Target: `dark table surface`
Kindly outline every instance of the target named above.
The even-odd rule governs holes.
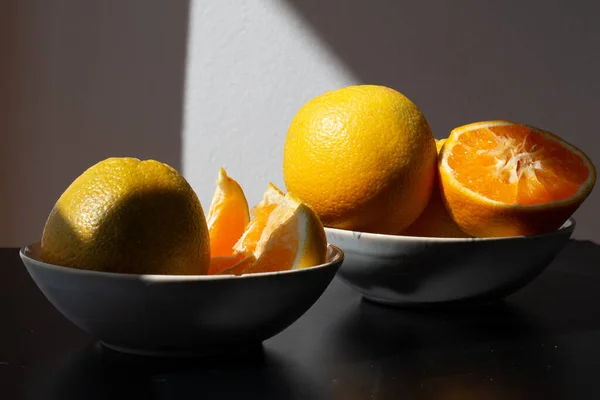
[[[22,266],[17,249],[0,249],[0,399],[169,399],[190,398],[300,399],[600,399],[600,246],[591,242],[572,240],[550,267],[529,286],[498,304],[475,308],[413,310],[384,307],[362,300],[359,295],[336,279],[316,304],[297,322],[259,347],[234,356],[193,359],[157,359],[125,355],[105,349],[59,314],[43,296]]]

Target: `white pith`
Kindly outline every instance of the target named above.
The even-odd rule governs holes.
[[[218,215],[216,211],[216,205],[222,202],[225,196],[225,194],[221,186],[217,186],[215,193],[211,202],[207,219],[207,227],[211,227],[215,221]]]
[[[543,154],[543,149],[534,147],[527,149],[525,147],[526,138],[523,143],[516,143],[516,139],[494,135],[498,145],[492,150],[481,150],[469,149],[475,151],[480,154],[486,153],[496,159],[496,165],[492,167],[494,176],[499,178],[503,181],[513,184],[517,183],[524,174],[527,174],[529,178],[537,178],[535,170],[543,170],[542,164],[539,160],[534,160],[534,156],[539,156]],[[463,144],[462,145],[468,148],[469,147]]]
[[[279,197],[279,204],[272,212],[270,216],[253,253],[254,257],[259,258],[265,249],[272,233],[282,224],[290,218],[297,218],[297,231],[298,245],[296,254],[290,269],[296,269],[301,264],[304,257],[307,246],[307,237],[309,230],[310,219],[305,212],[297,212],[298,208],[303,206],[287,196],[283,198]],[[283,242],[278,245],[285,245]]]
[[[250,213],[253,218],[256,216],[256,210],[263,208],[268,205],[275,204],[280,205],[284,198],[284,196],[274,185],[270,184],[266,192],[264,193],[263,198],[259,203],[250,210]],[[247,237],[251,231],[250,226],[255,222],[252,218],[250,222],[243,234],[233,247],[234,251],[239,252],[243,252],[245,249],[243,245]],[[264,229],[260,237],[257,243],[257,249],[259,244],[262,239],[262,234],[264,234]],[[274,213],[271,213],[268,220],[269,220]],[[265,230],[269,223],[267,222]],[[253,255],[257,256],[255,251]]]
[[[224,188],[226,180],[228,176],[222,167],[219,171],[218,177],[216,183],[216,190],[211,202],[207,219],[207,224],[209,228],[210,228],[216,219],[218,214],[216,211],[216,205],[222,202],[225,196],[225,192]]]
[[[298,246],[298,250],[295,258],[292,264],[291,269],[296,269],[301,262],[304,256],[306,245],[306,241],[308,229],[307,229],[309,221],[305,214],[306,213],[297,213],[298,221],[298,239],[299,237]]]

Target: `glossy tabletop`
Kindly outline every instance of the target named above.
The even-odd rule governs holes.
[[[158,359],[125,355],[104,348],[61,316],[41,294],[21,263],[17,249],[0,249],[0,399],[202,399],[511,399],[600,399],[600,246],[590,242],[572,240],[550,267],[529,286],[498,304],[472,308],[396,309],[369,303],[336,279],[316,304],[299,320],[279,335],[243,352],[210,358]]]

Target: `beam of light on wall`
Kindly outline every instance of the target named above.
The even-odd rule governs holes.
[[[183,172],[198,193],[206,212],[209,206],[219,168],[224,167],[243,187],[251,205],[260,200],[269,180],[284,189],[281,167],[284,140],[288,126],[298,109],[311,98],[325,91],[354,83],[356,79],[312,29],[288,4],[277,0],[263,1],[224,0],[219,2],[201,0],[193,3],[190,18],[183,141]]]

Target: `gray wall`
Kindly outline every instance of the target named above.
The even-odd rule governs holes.
[[[358,81],[382,83],[398,89],[416,102],[428,118],[436,137],[445,137],[453,127],[480,120],[506,119],[529,124],[552,131],[584,150],[600,169],[600,135],[598,127],[600,80],[600,3],[595,1],[518,0],[396,1],[376,1],[346,0],[343,6],[332,0],[287,0],[352,72]],[[591,238],[600,243],[600,189],[596,188],[576,215],[579,222],[575,237]]]
[[[377,83],[394,87],[414,100],[427,116],[436,137],[445,137],[453,127],[478,120],[509,119],[551,130],[583,149],[600,166],[600,140],[596,131],[596,94],[600,92],[600,23],[600,6],[591,1],[505,0],[436,1],[292,0],[195,0],[190,6],[187,1],[135,0],[118,1],[42,0],[9,0],[0,3],[0,246],[17,246],[39,238],[46,215],[59,194],[84,168],[105,157],[126,155],[159,159],[182,169],[208,208],[218,167],[223,166],[245,187],[251,203],[256,202],[269,180],[281,186],[281,151],[287,125],[299,107],[308,99],[330,89],[354,83]],[[580,222],[575,236],[600,241],[599,188],[576,214]]]
[[[117,1],[45,0],[8,0],[0,2],[0,57],[2,68],[0,79],[0,136],[0,246],[17,246],[39,239],[46,218],[55,200],[74,178],[92,164],[110,156],[129,156],[160,159],[177,167],[181,167],[181,134],[188,12],[188,1],[138,0]]]

